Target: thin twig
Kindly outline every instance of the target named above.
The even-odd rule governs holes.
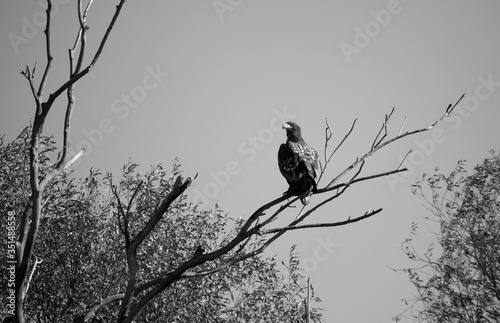
[[[401,168],[394,170],[385,172],[371,175],[358,178],[352,180],[346,183],[343,183],[332,186],[330,186],[320,189],[319,188],[315,194],[319,194],[329,192],[347,186],[351,185],[358,182],[369,180],[376,178],[382,177],[402,172],[409,170],[406,168]]]
[[[21,72],[20,72],[28,81],[29,86],[36,104],[37,109],[36,110],[37,115],[40,115],[42,112],[41,107],[41,103],[34,85],[34,77],[37,63],[35,61],[35,64],[31,72],[28,66],[25,67],[25,70],[21,70]]]
[[[465,94],[463,94],[451,108],[449,107],[447,108],[445,113],[437,120],[431,126],[406,132],[384,141],[377,144],[360,158],[357,158],[355,162],[354,162],[343,171],[330,182],[327,187],[331,186],[340,178],[355,167],[364,160],[371,156],[376,152],[386,146],[393,142],[408,136],[423,132],[428,131],[434,127],[438,123],[446,117],[448,116],[463,98]],[[383,128],[383,127],[379,130],[379,135]],[[392,113],[389,115],[389,118]],[[376,143],[376,140],[373,142]],[[378,138],[378,134],[376,138]]]
[[[328,163],[327,153],[328,143],[331,138],[333,134],[331,130],[331,128],[328,122],[328,118],[325,118],[326,127],[325,130],[325,140],[324,151],[324,155],[325,165],[329,164]]]
[[[407,118],[406,115],[402,124],[398,133],[398,136],[401,135],[403,129],[407,121]]]
[[[271,215],[268,219],[257,225],[260,227],[262,227],[272,222],[281,212],[290,207],[291,203],[292,204],[299,199],[296,197],[279,207],[277,211]]]
[[[329,197],[316,205],[308,211],[296,217],[295,221],[288,225],[293,226],[302,221],[321,207],[342,195],[347,189],[347,188],[356,183],[380,177],[386,176],[405,171],[408,170],[405,168],[372,175],[360,178],[357,177],[361,171],[363,163],[356,173],[349,182],[340,184],[322,189],[318,190],[315,194],[319,194],[332,191],[337,189],[337,193]]]
[[[372,150],[377,147],[377,142],[379,137],[384,129],[386,130],[386,135],[387,133],[387,123],[389,119],[393,112],[394,112],[395,108],[392,108],[392,109],[389,115],[386,114],[384,118],[384,123],[383,121],[382,125],[374,139],[372,144],[371,147]]]
[[[295,230],[302,229],[312,228],[325,227],[330,227],[341,226],[357,222],[370,217],[382,211],[382,207],[378,209],[370,212],[366,212],[364,215],[351,219],[350,217],[346,220],[337,222],[329,223],[319,223],[313,224],[297,225],[299,226],[293,225],[284,227],[265,230],[261,232],[262,235]]]
[[[303,205],[300,210],[298,214],[295,219],[296,220],[298,220],[303,214],[304,209],[305,211],[306,205]]]
[[[372,149],[376,147],[385,139],[388,134],[388,124],[391,117],[395,110],[394,106],[389,114],[390,115],[385,115],[385,119],[379,132],[375,140],[377,142],[372,145]],[[380,134],[380,133],[383,129],[384,130],[384,134],[383,135],[378,141],[377,140],[377,139]]]
[[[51,40],[50,36],[51,18],[52,0],[47,0],[46,19],[46,27],[44,31],[45,35],[46,43],[46,51],[47,61],[44,73],[40,82],[39,88],[37,94],[37,96],[41,101],[43,97],[43,91],[45,87],[52,64],[53,57],[51,53]]]
[[[432,128],[444,119],[444,118],[449,116],[449,115],[455,108],[458,104],[464,97],[466,93],[463,93],[461,97],[457,100],[455,104],[453,105],[450,104],[447,108],[445,113],[442,117],[437,120],[428,128],[429,130]]]
[[[35,263],[34,264],[27,282],[25,293],[27,294],[34,274],[36,270],[37,266],[43,262],[43,259],[38,260],[40,259],[35,255],[34,254],[35,259]]]
[[[399,165],[398,165],[397,169],[399,170],[405,161],[409,154],[410,154],[414,151],[413,150],[409,150],[404,157]]]
[[[358,119],[356,117],[353,122],[349,131],[348,132],[334,150],[330,155],[328,159],[326,159],[328,142],[331,139],[327,137],[328,138],[325,143],[325,153],[324,151],[325,157],[325,164],[322,168],[321,166],[321,170],[317,183],[318,185],[320,181],[326,170],[326,169],[330,162],[333,156],[351,134],[352,133],[356,123]]]

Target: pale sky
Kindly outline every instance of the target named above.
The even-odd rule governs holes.
[[[416,178],[438,166],[445,172],[451,171],[459,158],[466,158],[470,168],[488,156],[488,149],[498,149],[500,106],[500,1],[410,1],[269,1],[232,0],[200,1],[128,0],[125,5],[99,61],[92,72],[76,85],[76,103],[72,127],[72,149],[90,144],[90,149],[76,169],[84,177],[90,167],[117,172],[130,157],[145,169],[160,162],[168,166],[178,156],[186,176],[199,175],[189,193],[210,208],[216,203],[233,217],[247,217],[259,206],[281,195],[288,188],[277,167],[276,154],[286,135],[279,129],[284,120],[293,120],[302,126],[304,139],[323,155],[325,117],[333,128],[334,145],[349,131],[353,119],[358,118],[357,128],[333,160],[326,178],[330,179],[368,149],[386,113],[396,108],[391,124],[393,136],[407,116],[406,130],[428,126],[441,116],[447,106],[467,92],[464,102],[448,121],[439,125],[436,130],[405,139],[379,152],[367,162],[363,175],[395,169],[409,148],[416,151],[406,164],[411,170],[396,180],[380,179],[356,185],[340,199],[317,212],[308,222],[340,221],[382,207],[383,212],[365,221],[338,228],[289,232],[265,253],[285,259],[291,245],[296,244],[315,289],[323,300],[319,306],[325,309],[325,322],[388,322],[405,307],[401,300],[414,292],[406,276],[389,268],[401,268],[409,264],[399,245],[409,234],[412,222],[421,223],[421,240],[429,237],[422,217],[428,215],[420,199],[411,194],[411,186]],[[18,72],[38,61],[38,78],[45,63],[42,7],[37,1],[10,1],[0,2],[0,94],[3,103],[0,126],[7,139],[13,139],[34,115],[34,105],[27,82]],[[45,94],[55,91],[68,72],[67,50],[71,47],[77,30],[75,5],[59,0],[53,22],[53,70]],[[94,51],[118,1],[95,1],[89,15],[88,49]],[[49,117],[45,132],[60,137],[64,104],[61,100]],[[276,225],[292,220],[296,214],[292,209]],[[311,205],[323,199],[313,196]]]

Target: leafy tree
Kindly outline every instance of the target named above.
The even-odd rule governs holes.
[[[127,275],[123,250],[123,235],[116,210],[117,201],[111,187],[112,176],[91,168],[88,176],[79,180],[67,173],[62,173],[49,184],[44,197],[44,209],[38,241],[34,252],[36,264],[29,289],[30,297],[26,307],[27,318],[37,322],[68,322],[82,320],[91,314],[94,322],[116,320],[117,305],[102,306],[96,300],[113,302],[121,298],[108,298],[109,295],[120,295],[121,287],[125,286]],[[298,255],[292,251],[286,268],[289,278],[284,275],[275,259],[256,257],[214,274],[180,281],[166,293],[162,293],[144,309],[139,319],[148,322],[188,322],[230,322],[304,322],[306,296],[304,278],[300,273]],[[204,240],[205,248],[214,248],[234,234],[242,224],[241,220],[234,221],[220,210],[206,211],[188,203],[181,196],[171,208],[168,214],[144,244],[138,255],[141,263],[140,280],[146,281],[171,268],[190,255],[200,240]],[[131,234],[140,227],[146,216],[173,184],[173,179],[179,175],[179,163],[174,161],[173,171],[167,171],[160,163],[144,174],[137,172],[138,165],[130,161],[122,169],[119,194],[124,196],[136,193],[136,204],[128,220],[133,220],[136,226],[130,226]],[[28,190],[29,175],[24,166],[29,158],[26,153],[30,135],[28,127],[13,141],[6,145],[0,139],[0,160],[2,164],[1,188],[9,194],[3,195],[2,206],[16,212],[21,211],[23,206],[6,202],[22,201],[22,192]],[[51,138],[41,137],[47,148],[40,158],[45,161],[55,144]],[[322,314],[314,307],[311,311],[312,322],[319,322]],[[144,178],[141,193],[136,192],[135,187]],[[320,302],[319,298],[314,294],[313,301]],[[5,217],[0,221],[5,224]]]
[[[417,225],[413,226],[410,238],[404,242],[404,251],[410,259],[420,262],[423,266],[416,269],[405,269],[418,292],[414,305],[420,307],[413,316],[425,322],[500,322],[500,155],[492,151],[491,156],[475,167],[473,173],[469,175],[464,168],[464,160],[459,161],[455,170],[448,177],[438,172],[430,176],[424,175],[413,187],[413,193],[424,198],[439,225],[439,231],[435,233],[436,240],[421,257],[412,243]]]
[[[332,131],[326,119],[324,155],[318,180],[317,202],[301,209],[294,221],[283,227],[272,227],[273,221],[299,199],[291,193],[279,196],[249,214],[247,218],[234,221],[234,225],[227,232],[227,220],[220,210],[204,211],[186,202],[185,192],[194,179],[182,176],[178,163],[174,163],[173,171],[169,173],[159,164],[143,175],[137,172],[137,165],[131,162],[125,165],[120,180],[93,169],[87,178],[80,181],[73,180],[68,172],[84,150],[70,157],[70,128],[75,99],[75,84],[89,73],[97,63],[125,3],[120,0],[94,55],[88,55],[87,17],[92,1],[77,1],[78,29],[73,47],[69,51],[69,78],[46,95],[46,87],[53,63],[51,29],[52,0],[47,0],[45,35],[46,62],[39,79],[35,78],[36,66],[26,68],[20,73],[25,77],[34,100],[34,119],[26,134],[8,145],[22,162],[3,157],[11,163],[2,166],[2,185],[6,186],[7,214],[14,213],[16,226],[15,259],[14,322],[21,323],[32,320],[53,322],[57,320],[82,322],[99,321],[129,323],[142,317],[150,321],[187,321],[187,317],[208,321],[218,318],[220,311],[225,310],[227,319],[233,317],[222,297],[232,295],[233,288],[222,289],[225,275],[236,277],[251,277],[251,272],[244,264],[259,264],[257,257],[271,244],[291,230],[349,225],[381,213],[381,208],[342,221],[304,224],[318,210],[344,194],[349,188],[362,182],[405,171],[401,165],[362,176],[367,160],[380,150],[400,139],[430,130],[451,113],[463,97],[447,107],[443,115],[430,125],[419,129],[404,131],[405,119],[395,135],[390,135],[389,122],[395,109],[385,116],[369,147],[336,176],[326,179],[326,170],[333,156],[353,132],[357,120],[331,153]],[[265,290],[278,287],[269,281],[258,279],[263,288],[254,287],[241,293],[246,298],[233,300],[236,308],[255,309],[254,321],[262,313],[272,312],[268,304],[261,304],[263,295],[281,301],[274,310],[296,317],[300,314],[299,302],[302,297],[297,278],[277,288],[283,292],[277,295]],[[51,137],[44,136],[43,129],[55,103],[65,92],[67,100],[62,132],[62,142],[58,148]],[[309,307],[304,319],[316,317]],[[59,278],[63,286],[59,289],[52,279]],[[43,311],[51,307],[52,312]]]

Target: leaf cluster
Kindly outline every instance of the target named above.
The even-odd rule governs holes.
[[[413,187],[414,194],[423,197],[429,209],[435,216],[430,220],[438,222],[439,231],[435,232],[436,240],[421,257],[414,248],[413,239],[416,234],[417,224],[413,225],[411,235],[403,244],[403,249],[409,258],[420,263],[421,267],[404,269],[419,293],[414,302],[421,307],[413,315],[425,322],[500,322],[500,155],[491,150],[491,156],[475,167],[472,174],[466,173],[464,160],[460,160],[452,174],[445,176],[437,170],[432,176],[424,175]]]

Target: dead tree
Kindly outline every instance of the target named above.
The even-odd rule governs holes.
[[[84,57],[87,42],[86,35],[88,28],[86,21],[92,0],[84,7],[81,0],[78,0],[78,10],[79,28],[74,45],[68,52],[69,56],[70,74],[69,79],[46,97],[44,91],[51,71],[53,60],[51,45],[51,20],[52,0],[47,0],[45,36],[46,57],[47,61],[38,85],[35,80],[36,64],[31,68],[27,66],[21,73],[28,81],[35,103],[35,113],[32,126],[29,153],[30,158],[29,163],[30,187],[31,193],[20,220],[20,232],[16,244],[16,273],[15,296],[15,322],[21,323],[25,322],[23,306],[30,281],[30,270],[36,269],[32,264],[33,252],[37,237],[42,211],[42,198],[46,184],[57,175],[70,167],[76,158],[69,159],[68,153],[69,149],[71,117],[74,105],[74,87],[75,83],[90,72],[97,62],[124,4],[125,0],[120,1],[103,37],[98,48],[89,64],[85,66]],[[49,168],[42,171],[39,160],[41,150],[40,139],[45,122],[54,103],[66,91],[67,102],[63,128],[63,141],[59,157]]]

